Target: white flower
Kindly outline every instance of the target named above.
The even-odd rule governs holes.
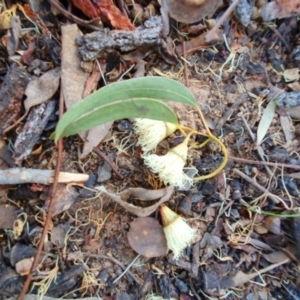
[[[171,123],[160,121],[148,119],[135,119],[135,123],[134,128],[136,132],[139,136],[137,144],[141,146],[145,154],[146,153],[156,148],[159,142],[160,142],[168,136],[172,134],[178,127],[178,125]]]
[[[174,255],[174,259],[178,259],[180,257],[181,251],[191,244],[196,234],[196,230],[192,228],[177,214],[167,207],[168,206],[163,205],[160,209],[161,217],[162,215],[163,229],[166,237],[167,243],[168,248],[172,251]]]
[[[159,156],[155,154],[149,154],[143,156],[145,165],[149,167],[154,173],[158,173],[161,180],[166,184],[170,184],[171,186],[175,186],[181,189],[185,187],[187,183],[191,184],[193,183],[193,179],[186,175],[183,171],[184,166],[186,163],[188,147],[187,148],[188,136],[184,142],[169,150],[168,153],[162,156]]]

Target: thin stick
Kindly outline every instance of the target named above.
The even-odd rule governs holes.
[[[18,300],[23,300],[26,293],[33,277],[33,273],[36,269],[39,263],[39,259],[42,251],[46,235],[48,231],[50,225],[54,203],[54,199],[57,188],[58,182],[58,178],[62,162],[62,147],[63,149],[62,139],[60,138],[57,142],[58,155],[57,160],[57,164],[55,170],[54,181],[50,193],[50,200],[48,209],[48,213],[46,218],[42,233],[36,254],[29,273],[18,297]],[[61,117],[63,113],[64,103],[63,93],[61,88],[60,92],[59,109],[59,117]]]
[[[63,15],[68,19],[69,19],[75,23],[95,31],[98,31],[102,29],[102,26],[96,26],[92,24],[93,20],[91,21],[87,21],[77,17],[69,12],[65,9],[55,0],[49,0],[50,3]]]
[[[97,155],[107,162],[115,173],[119,178],[120,179],[124,179],[124,178],[120,173],[115,166],[107,157],[101,150],[96,147],[93,150]]]
[[[232,156],[229,156],[229,159],[232,160],[243,163],[251,164],[262,165],[266,165],[275,167],[279,167],[295,169],[300,170],[300,165],[296,165],[290,164],[268,162],[262,161],[264,162],[252,160]]]
[[[139,253],[136,257],[125,269],[113,282],[113,284],[114,284],[126,274],[131,267],[138,259],[141,255]]]
[[[214,37],[216,33],[216,32],[223,23],[225,20],[232,12],[238,4],[239,2],[239,0],[235,0],[227,9],[220,19],[217,22],[214,26],[208,33],[205,38],[206,43],[209,43]]]
[[[184,65],[184,71],[185,81],[186,87],[189,87],[189,83],[188,72],[187,68],[186,55],[185,45],[185,41],[183,39],[182,44],[183,49]]]
[[[123,264],[116,259],[112,257],[100,254],[85,254],[87,257],[101,259],[107,259],[112,261],[116,264],[120,266],[124,271],[126,268]],[[142,282],[138,279],[135,276],[132,272],[128,270],[127,272],[137,284],[142,284]]]
[[[274,201],[276,203],[277,203],[281,202],[285,207],[285,208],[289,209],[285,204],[285,200],[280,197],[271,193],[265,188],[253,180],[248,176],[239,170],[237,169],[233,169],[234,172],[247,181],[256,188],[262,192],[264,192],[266,195],[268,197]]]

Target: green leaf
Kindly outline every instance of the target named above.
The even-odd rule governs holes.
[[[264,138],[270,126],[274,116],[276,107],[276,103],[275,100],[271,100],[268,104],[266,108],[264,110],[260,121],[258,126],[257,133],[257,143],[256,141],[257,146],[259,146]]]
[[[61,136],[68,136],[79,132],[84,131],[103,123],[124,118],[140,118],[144,116],[155,119],[160,120],[167,121],[175,124],[177,123],[177,119],[173,111],[165,104],[157,100],[153,99],[137,98],[139,99],[131,99],[115,101],[115,102],[101,106],[90,112],[88,114],[73,120],[62,132]],[[60,128],[58,125],[56,131],[58,135],[60,132]]]
[[[142,78],[132,79],[111,84],[100,89],[87,97],[66,112],[58,123],[56,130],[53,136],[56,141],[61,137],[77,133],[91,128],[109,121],[127,118],[146,118],[160,120],[172,123],[177,124],[177,119],[173,111],[165,104],[158,100],[168,100],[183,103],[195,107],[197,106],[193,96],[189,90],[183,85],[175,81],[161,77],[146,77]]]

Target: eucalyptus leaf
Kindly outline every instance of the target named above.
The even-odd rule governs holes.
[[[276,103],[275,100],[271,100],[268,104],[267,106],[264,110],[260,121],[258,126],[257,135],[257,145],[259,146],[264,138],[270,126],[274,116],[276,107]]]
[[[160,120],[177,124],[177,119],[173,111],[165,104],[158,100],[166,100],[178,102],[196,107],[197,105],[191,92],[182,84],[173,80],[161,77],[146,77],[142,78],[132,79],[111,84],[100,89],[69,109],[63,116],[59,122],[53,135],[54,139],[57,140],[61,137],[77,133],[91,128],[109,121],[127,118],[144,118]]]
[[[173,111],[165,104],[155,99],[143,98],[133,98],[135,99],[130,99],[115,101],[113,103],[100,106],[86,114],[82,115],[68,123],[66,127],[61,126],[58,123],[56,130],[56,140],[60,136],[67,136],[75,134],[79,132],[87,130],[100,124],[115,120],[126,118],[147,118],[161,120],[176,124],[177,123],[177,119]]]

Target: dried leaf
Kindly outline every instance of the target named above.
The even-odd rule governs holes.
[[[13,56],[17,50],[19,46],[19,38],[21,35],[21,22],[19,16],[12,16],[11,21],[11,29],[8,31],[7,36],[7,51],[10,56]]]
[[[299,14],[300,14],[300,1],[298,0],[274,0],[264,5],[261,9],[261,15],[264,21],[270,21],[274,19],[279,19],[287,17],[295,16]]]
[[[12,229],[13,227],[14,221],[16,220],[17,216],[16,210],[15,207],[12,206],[0,205],[0,229]]]
[[[293,68],[291,69],[286,69],[283,73],[283,75],[285,82],[289,82],[298,80],[299,78],[298,68]]]
[[[71,186],[67,186],[63,184],[59,184],[56,191],[55,196],[53,199],[54,203],[52,214],[54,216],[68,209],[72,206],[79,196],[79,194],[75,188]],[[48,207],[49,203],[49,198],[47,194],[47,192],[40,197],[46,199],[46,204],[44,205]]]
[[[51,233],[51,243],[59,248],[63,248],[65,244],[66,238],[65,240],[66,235],[70,228],[70,224],[68,223],[63,223],[65,224],[60,224],[52,228]]]
[[[268,231],[272,233],[277,235],[281,235],[281,219],[278,217],[271,216],[267,216],[264,220],[263,222],[263,226],[268,229]]]
[[[36,253],[37,249],[33,247],[28,246],[20,243],[16,243],[12,248],[10,254],[10,262],[13,267],[14,265],[15,267],[16,263],[25,258],[33,258]]]
[[[120,11],[114,4],[111,0],[72,0],[73,5],[79,9],[87,16],[92,19],[100,16],[101,20],[108,23],[116,29],[130,30],[134,30],[135,28],[127,17],[123,15]]]
[[[256,141],[257,146],[259,146],[263,140],[270,126],[274,116],[276,107],[276,102],[273,100],[271,100],[268,104],[266,108],[264,109],[263,114],[259,123],[257,131],[257,143]]]
[[[173,192],[173,187],[170,186],[164,189],[154,190],[148,190],[141,188],[129,188],[122,192],[118,195],[108,192],[104,186],[99,186],[95,188],[101,191],[128,211],[133,214],[140,217],[144,217],[148,216],[152,213],[163,203],[169,200]],[[153,201],[159,199],[156,203],[150,206],[146,207],[141,207],[131,204],[127,202],[130,197],[134,197],[141,201]]]
[[[287,259],[290,259],[289,255],[286,252],[282,251],[274,251],[274,252],[267,254],[263,254],[263,256],[268,262],[273,263],[279,263]]]
[[[290,117],[281,115],[280,118],[281,127],[282,127],[285,137],[286,142],[292,141],[294,137],[295,133],[295,131],[291,120]]]
[[[163,9],[167,11],[170,16],[177,21],[180,22],[189,24],[197,22],[204,18],[209,17],[209,19],[224,2],[220,0],[205,0],[201,1],[197,0],[180,0],[182,1],[174,0],[160,0],[161,5]]]
[[[48,100],[55,94],[57,90],[59,85],[61,72],[60,67],[51,70],[45,73],[40,77],[34,79],[29,82],[25,91],[27,98],[24,102],[25,107],[27,113],[30,108],[38,104],[40,104]]]
[[[75,43],[76,38],[82,35],[81,31],[79,30],[77,24],[72,24],[74,25],[61,26],[62,34],[62,43],[61,66],[61,76],[62,88],[64,96],[66,108],[68,109],[79,102],[82,98],[83,93],[85,84],[90,74],[84,72],[80,66],[81,60],[77,50],[77,47]]]
[[[148,258],[161,256],[166,255],[168,249],[166,240],[162,226],[159,223],[156,219],[148,217],[137,218],[137,219],[130,223],[130,229],[127,236],[129,241],[130,246],[138,253]]]
[[[109,122],[102,124],[95,127],[89,130],[87,136],[84,140],[85,141],[84,145],[80,159],[84,158],[87,155],[93,150],[93,148],[97,146],[105,137],[109,132],[112,126],[113,122]]]

